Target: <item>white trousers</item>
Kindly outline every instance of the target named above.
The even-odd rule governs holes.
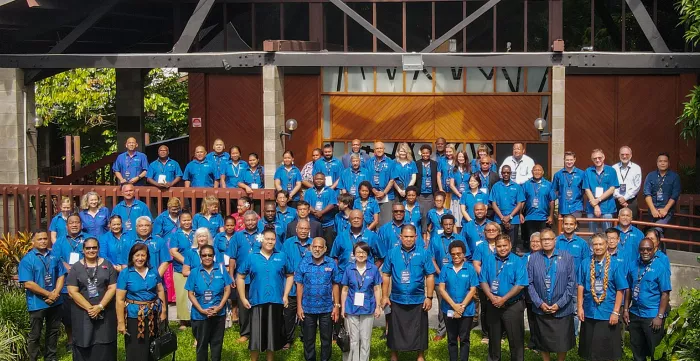
[[[373,315],[349,315],[345,319],[345,326],[350,336],[350,351],[343,354],[343,361],[365,361],[369,360],[370,354],[370,346],[374,319]]]

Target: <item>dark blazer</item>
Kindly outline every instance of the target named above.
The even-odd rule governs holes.
[[[316,237],[323,237],[322,230],[322,226],[320,222],[309,219],[310,227],[310,231],[309,238],[312,239]],[[295,219],[294,221],[290,222],[287,226],[285,235],[287,239],[295,236],[297,236],[296,227],[299,219]]]
[[[438,191],[437,174],[438,170],[437,169],[438,166],[436,161],[430,160],[431,181],[433,192],[434,193]],[[423,171],[423,160],[421,159],[416,161],[417,174],[416,177],[416,182],[415,184],[418,189],[419,194],[420,192],[422,183]]]
[[[575,313],[574,302],[576,292],[576,271],[573,258],[568,252],[560,250],[555,250],[554,257],[557,263],[555,278],[555,283],[550,286],[554,287],[551,304],[557,304],[560,308],[553,316],[559,317]],[[546,296],[547,295],[545,283],[546,268],[544,260],[546,257],[542,251],[539,251],[531,254],[527,263],[527,268],[529,280],[529,287],[527,287],[527,291],[533,304],[533,312],[540,314],[544,314],[539,307],[543,302],[547,303]]]

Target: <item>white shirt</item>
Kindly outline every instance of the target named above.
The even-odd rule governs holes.
[[[642,172],[640,166],[630,161],[627,167],[623,167],[621,161],[611,166],[615,169],[620,187],[616,188],[613,195],[615,199],[622,197],[627,201],[628,201],[636,197],[641,188],[642,180]],[[620,192],[624,188],[625,192]]]
[[[501,174],[501,172],[504,165],[509,165],[512,171],[511,178],[517,184],[521,185],[528,181],[528,180],[532,178],[532,170],[535,164],[534,160],[525,154],[521,157],[520,161],[516,161],[513,156],[509,156],[504,160],[499,169],[499,177]]]

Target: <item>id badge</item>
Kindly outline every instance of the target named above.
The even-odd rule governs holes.
[[[69,265],[72,265],[79,261],[80,255],[79,257],[79,253],[73,252],[71,252],[69,256],[69,262],[68,260]]]
[[[379,184],[379,174],[374,174],[373,179],[374,185],[378,186]]]
[[[162,174],[158,175],[157,183],[158,182],[160,184],[165,184],[166,182],[166,176],[165,174]]]
[[[361,307],[364,306],[365,294],[360,292],[358,292],[354,294],[354,296],[353,305]]]
[[[354,196],[356,196],[356,188],[353,184],[353,186],[351,186],[350,190],[350,194]]]
[[[356,259],[354,255],[351,255],[350,257],[350,261],[351,263],[355,263],[356,261]]]
[[[479,189],[481,190],[480,191],[485,194],[488,194],[488,189],[487,187],[483,187]]]
[[[229,256],[225,254],[224,255],[224,265],[227,266],[229,265],[230,260],[230,256]]]
[[[499,281],[500,280],[496,279],[491,282],[491,292],[495,294],[498,293],[499,287]]]
[[[130,171],[126,170],[124,173],[124,177],[126,178],[127,182],[131,177]]]
[[[567,189],[566,192],[566,199],[568,200],[572,200],[573,198],[573,190],[571,189]]]
[[[449,264],[450,263],[450,259],[449,259],[446,257],[442,259],[442,264],[445,265]]]
[[[212,302],[213,298],[213,292],[210,290],[205,290],[204,293],[204,302],[207,303]]]
[[[293,188],[293,184],[290,182],[288,182],[287,185],[287,191],[290,192],[291,192]]]
[[[454,310],[448,310],[446,314],[447,317],[450,318],[454,318]]]
[[[431,179],[429,176],[427,179],[426,177],[425,184],[426,188],[428,188],[432,187],[432,184]]]
[[[88,298],[94,298],[99,296],[99,295],[96,282],[88,282],[87,286],[88,294]]]
[[[403,270],[401,273],[401,283],[404,284],[409,284],[410,282],[410,272],[407,270]]]
[[[603,280],[595,280],[594,285],[594,289],[597,294],[602,294],[603,292]]]
[[[333,185],[333,180],[332,176],[325,176],[325,186],[329,187]]]
[[[127,220],[124,224],[124,229],[127,231],[131,231],[132,229],[132,225],[131,220]]]
[[[52,274],[45,274],[44,277],[44,288],[47,289],[53,287],[53,279],[51,275]]]
[[[539,198],[533,198],[532,203],[532,207],[534,208],[538,208],[539,206]]]
[[[597,198],[601,197],[602,196],[604,192],[603,187],[596,187],[595,189],[595,193],[594,197]]]
[[[633,300],[638,301],[639,299],[640,290],[639,285],[636,285],[633,290],[632,296]]]
[[[620,184],[619,191],[621,193],[626,193],[626,184]]]
[[[323,202],[321,201],[317,201],[315,204],[315,210],[319,211],[323,210]]]
[[[661,189],[657,191],[656,197],[657,201],[663,201],[664,197],[663,191]]]
[[[461,184],[460,184],[459,188],[459,192],[462,193],[464,193],[465,189],[465,184],[463,183]]]
[[[544,279],[546,289],[549,291],[551,288],[551,278],[548,274],[546,277],[545,275],[545,281]]]
[[[437,232],[438,235],[442,235],[444,233],[444,229],[438,229]]]
[[[256,183],[251,183],[251,188],[254,189],[259,189],[259,185]]]

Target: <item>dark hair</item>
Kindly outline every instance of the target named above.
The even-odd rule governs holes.
[[[657,160],[658,158],[658,157],[662,156],[666,156],[670,161],[670,156],[668,152],[661,152],[657,155]]]
[[[456,241],[453,241],[449,244],[448,249],[450,252],[455,248],[460,248],[464,254],[465,252],[466,254],[466,248],[465,243],[459,240],[454,240]]]
[[[414,225],[410,224],[405,224],[401,226],[401,233],[403,233],[403,230],[406,229],[410,229],[414,231],[415,232],[417,232],[416,227]]]
[[[231,220],[234,221],[235,224],[236,220],[233,216],[229,215],[224,218],[224,225],[227,221]]]
[[[46,228],[37,228],[32,231],[32,238],[34,238],[37,234],[42,233],[49,233]]]
[[[337,198],[338,203],[342,203],[347,205],[350,206],[352,205],[354,201],[354,197],[351,194],[347,193],[341,193],[343,194],[339,194]]]
[[[575,223],[577,224],[578,221],[577,221],[576,217],[572,214],[567,214],[569,215],[564,215],[563,220],[565,220],[567,218],[573,218]]]
[[[276,207],[276,202],[272,200],[266,200],[263,205],[263,211],[266,206],[271,205]]]
[[[289,150],[287,150],[283,153],[283,157],[285,154],[289,154],[293,159],[294,157],[293,151]]]
[[[276,234],[274,225],[268,225],[270,224],[266,225],[265,224],[264,230],[260,233],[263,235],[269,233],[271,233],[275,235],[275,237],[277,236]]]
[[[327,148],[331,148],[332,150],[333,146],[329,143],[325,143],[327,144],[324,144],[323,148],[325,149]]]
[[[411,191],[413,191],[417,195],[421,192],[419,192],[417,187],[415,186],[408,186],[406,189],[406,194]]]
[[[123,190],[124,187],[129,185],[134,186],[132,185],[134,184],[130,183],[126,182],[128,183],[123,183],[120,187],[120,191],[124,191]]]
[[[355,250],[358,248],[359,248],[363,251],[369,255],[371,254],[371,250],[369,246],[366,242],[362,241],[358,241],[353,247],[353,255],[355,254]]]
[[[246,202],[250,204],[248,205],[252,205],[252,199],[250,197],[246,196],[241,196],[238,201],[239,203],[244,202]]]
[[[130,250],[128,258],[128,267],[134,267],[133,258],[136,253],[140,251],[145,251],[146,253],[146,266],[150,268],[150,253],[147,245],[146,245],[142,243],[135,243]]]
[[[482,184],[481,177],[476,174],[478,173],[472,173],[467,181],[467,187],[468,189],[468,184],[471,179],[474,178],[478,183],[477,189],[481,188]]]
[[[365,180],[366,181],[362,181],[358,186],[358,194],[359,196],[359,192],[360,188],[365,187],[370,191],[371,194],[372,187],[371,183],[369,181]]]
[[[211,252],[215,255],[215,251],[213,246],[208,244],[205,244],[199,248],[199,252],[201,256],[202,251],[207,250],[207,249],[212,251]]]
[[[289,198],[290,196],[288,191],[284,189],[276,191],[275,195],[275,199],[281,194],[285,195],[286,198]]]
[[[191,219],[193,217],[191,212],[190,212],[186,210],[185,210],[181,212],[178,218],[182,217],[184,215],[189,215]]]
[[[455,218],[454,215],[450,214],[445,214],[441,217],[440,222],[441,226],[443,224],[445,220],[453,220],[451,221],[455,222]]]
[[[77,213],[70,213],[66,219],[66,221],[72,217],[77,217],[82,224],[82,219],[81,219],[79,214]]]
[[[248,157],[253,156],[257,159],[259,159],[259,157],[257,153],[253,152],[252,152],[248,155],[250,156]]]
[[[303,206],[310,207],[310,205],[307,201],[303,200],[301,200],[297,202],[297,210],[299,206]]]
[[[503,240],[505,240],[511,243],[511,239],[509,235],[504,233],[501,233],[496,239],[496,241]]]
[[[234,149],[238,150],[239,153],[243,153],[242,152],[239,146],[233,146],[229,149],[229,153],[231,153]]]
[[[89,241],[94,241],[97,243],[98,251],[100,247],[99,240],[97,238],[93,237],[89,237],[84,240],[83,245]]]
[[[442,191],[438,191],[434,193],[434,198],[438,196],[440,196],[444,198],[442,199],[446,199],[446,192]]]
[[[320,174],[321,175],[325,177],[325,174],[323,172],[319,171],[320,172],[317,172],[313,174],[313,178],[314,178],[318,175]]]
[[[314,152],[318,152],[322,154],[322,149],[320,148],[314,148],[312,151],[312,155],[313,153]]]
[[[605,229],[605,234],[614,233],[619,237],[621,233],[618,229],[612,227]]]
[[[109,224],[115,219],[120,219],[118,220],[122,221],[122,217],[116,214],[109,217],[108,224]]]
[[[419,150],[422,152],[422,150],[426,149],[430,151],[432,154],[432,149],[431,145],[427,144],[423,144],[420,148]]]

